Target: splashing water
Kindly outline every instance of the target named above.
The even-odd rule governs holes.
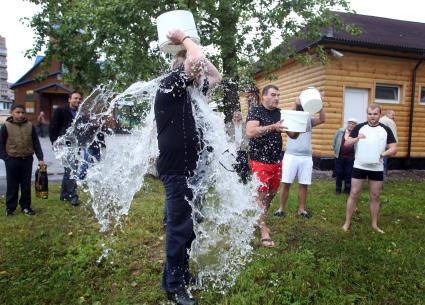
[[[145,174],[149,172],[159,154],[153,104],[161,77],[148,82],[137,82],[119,95],[104,87],[99,87],[90,94],[81,105],[73,124],[62,137],[55,142],[54,148],[57,157],[61,159],[65,166],[70,167],[74,176],[85,192],[90,194],[90,203],[103,232],[120,225],[122,216],[128,214],[134,195],[143,186]],[[237,173],[232,170],[235,162],[236,146],[228,141],[223,120],[220,116],[209,108],[207,98],[196,89],[188,89],[192,99],[192,108],[197,126],[202,132],[205,144],[200,156],[194,176],[188,179],[188,183],[194,195],[190,203],[193,209],[194,229],[196,238],[192,245],[191,258],[198,272],[200,287],[207,283],[223,292],[228,287],[233,285],[241,269],[249,260],[252,249],[251,243],[255,224],[261,212],[256,203],[258,180],[254,179],[245,185],[240,182]],[[114,133],[115,118],[120,109],[127,106],[139,108],[136,119],[140,122],[138,127],[132,128],[127,135]],[[90,150],[94,142],[103,147],[99,149],[97,155]],[[108,255],[109,250],[101,254],[103,259]],[[100,139],[99,134],[103,134],[105,139]]]

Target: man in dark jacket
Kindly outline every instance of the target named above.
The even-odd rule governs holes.
[[[53,115],[50,126],[50,139],[52,144],[61,136],[65,134],[67,130],[71,125],[73,121],[76,116],[78,109],[83,99],[82,95],[79,91],[74,91],[69,95],[68,102],[69,104],[63,107],[56,109]],[[71,168],[65,167],[61,188],[60,199],[69,201],[73,206],[79,205],[79,199],[76,190],[77,186],[75,180],[71,178]]]
[[[22,212],[27,215],[34,215],[35,213],[31,208],[31,179],[33,159],[33,154],[35,153],[39,161],[40,166],[44,164],[43,159],[43,154],[37,134],[33,125],[26,119],[24,105],[16,104],[11,107],[11,115],[0,129],[0,159],[4,159],[6,170],[7,189],[6,194],[6,216],[12,216],[17,207],[19,189],[20,187],[21,195],[19,202]]]

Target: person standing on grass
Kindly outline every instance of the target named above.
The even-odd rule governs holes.
[[[37,133],[35,127],[27,120],[24,106],[20,104],[14,104],[11,108],[11,116],[7,118],[6,122],[0,129],[0,158],[4,160],[6,169],[6,180],[7,184],[6,197],[6,216],[12,216],[17,207],[18,201],[18,194],[20,188],[21,194],[19,201],[22,212],[27,215],[34,215],[35,213],[31,207],[31,181],[33,158],[34,152],[39,160],[39,166],[44,165],[43,154]]]
[[[335,190],[336,194],[341,194],[342,188],[342,182],[344,179],[344,192],[349,194],[351,190],[351,174],[354,162],[354,146],[345,146],[345,143],[354,127],[357,125],[357,120],[354,118],[349,118],[347,122],[347,127],[338,129],[334,137],[332,147],[335,153],[335,164],[336,186]]]
[[[81,92],[77,91],[73,91],[69,96],[68,101],[68,105],[56,109],[53,115],[50,126],[50,132],[49,134],[52,144],[61,136],[65,134],[67,130],[71,125],[77,114],[79,107],[83,100],[83,96]],[[69,201],[73,207],[79,205],[79,199],[77,193],[77,184],[75,179],[71,178],[71,168],[65,166],[62,182],[60,196],[60,200],[65,201]]]
[[[396,140],[390,128],[379,122],[379,118],[381,113],[381,109],[379,105],[375,104],[370,104],[367,109],[367,121],[358,125],[351,131],[350,135],[345,144],[347,147],[358,143],[360,139],[374,139],[379,146],[380,156],[381,157],[378,163],[368,164],[358,162],[358,150],[356,150],[354,165],[352,173],[351,191],[347,202],[345,222],[342,229],[346,232],[350,229],[352,216],[356,208],[356,204],[362,190],[363,181],[368,178],[369,186],[369,194],[371,217],[371,224],[373,229],[381,234],[385,232],[378,227],[379,198],[383,183],[383,158],[395,155],[397,151],[397,147]]]
[[[204,143],[201,132],[197,129],[189,90],[199,90],[204,94],[222,79],[219,72],[205,57],[201,48],[179,29],[173,29],[168,33],[167,38],[174,43],[183,45],[185,49],[177,54],[172,64],[172,70],[160,82],[160,86],[155,98],[154,107],[155,119],[157,124],[159,156],[157,162],[157,170],[165,190],[164,224],[166,229],[166,240],[165,244],[166,260],[163,273],[162,286],[166,293],[168,299],[177,303],[186,305],[197,304],[197,300],[189,296],[186,286],[194,280],[189,271],[189,252],[195,236],[193,229],[192,209],[189,201],[193,199],[193,194],[188,185],[188,180],[194,175]]]
[[[308,219],[312,216],[306,209],[306,204],[308,191],[308,187],[311,183],[313,166],[311,136],[312,138],[312,128],[324,123],[326,118],[324,107],[319,111],[319,115],[312,116],[307,122],[307,127],[306,132],[300,134],[298,138],[294,139],[288,138],[286,145],[286,150],[283,159],[282,182],[282,187],[279,204],[279,209],[273,214],[278,217],[283,217],[285,214],[284,209],[288,199],[290,188],[296,176],[297,176],[299,184],[298,199],[298,215],[304,219]],[[297,99],[295,105],[295,110],[299,111],[303,111],[303,109],[298,98]]]
[[[261,184],[258,190],[257,202],[262,210],[258,223],[261,234],[261,244],[265,247],[274,247],[274,243],[270,236],[270,231],[267,225],[267,213],[271,203],[278,189],[281,177],[282,169],[282,133],[285,128],[282,123],[280,109],[278,108],[279,100],[279,88],[273,85],[268,85],[263,88],[262,95],[262,105],[250,109],[248,114],[246,132],[249,139],[249,145],[250,165],[252,172],[260,180]],[[286,131],[289,137],[296,138],[300,134]]]
[[[394,120],[395,116],[395,111],[393,110],[388,110],[384,113],[386,114],[380,118],[379,122],[390,128],[393,134],[396,141],[398,143],[397,128],[396,124]],[[384,157],[383,160],[384,171],[384,175],[388,174],[387,173],[387,171],[388,157]]]

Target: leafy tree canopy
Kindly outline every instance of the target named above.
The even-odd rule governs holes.
[[[249,82],[254,74],[254,63],[258,61],[262,63],[264,69],[271,70],[280,62],[292,54],[288,42],[295,36],[303,38],[314,39],[319,37],[323,28],[333,25],[342,25],[332,10],[335,6],[349,11],[347,0],[179,0],[175,1],[163,0],[151,1],[129,0],[27,0],[41,6],[41,11],[28,20],[30,26],[35,30],[36,40],[32,49],[27,52],[28,57],[34,56],[44,48],[47,59],[56,58],[62,62],[67,72],[66,81],[72,86],[88,90],[97,84],[108,81],[115,82],[120,89],[138,80],[146,80],[158,75],[167,68],[166,57],[160,53],[157,47],[156,17],[169,10],[180,9],[190,10],[194,15],[202,45],[206,47],[213,62],[221,69],[224,78],[222,96],[224,100],[223,106],[228,120],[232,111],[239,108],[238,92],[239,84]],[[285,51],[270,51],[281,43]]]

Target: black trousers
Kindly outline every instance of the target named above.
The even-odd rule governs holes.
[[[335,159],[335,163],[336,185],[336,192],[341,192],[342,190],[342,183],[344,180],[344,192],[349,193],[351,189],[351,175],[353,167],[354,162],[354,158],[346,157],[339,157]]]
[[[234,168],[240,177],[242,182],[245,184],[248,182],[248,179],[250,175],[250,170],[248,158],[248,152],[246,151],[238,151],[237,154],[236,160],[237,164],[234,164]]]
[[[32,156],[24,158],[16,158],[10,157],[5,161],[6,173],[7,188],[6,195],[6,206],[9,211],[15,211],[17,207],[18,201],[18,194],[20,188],[21,194],[19,202],[21,209],[30,208],[31,202],[31,181],[33,158]]]

